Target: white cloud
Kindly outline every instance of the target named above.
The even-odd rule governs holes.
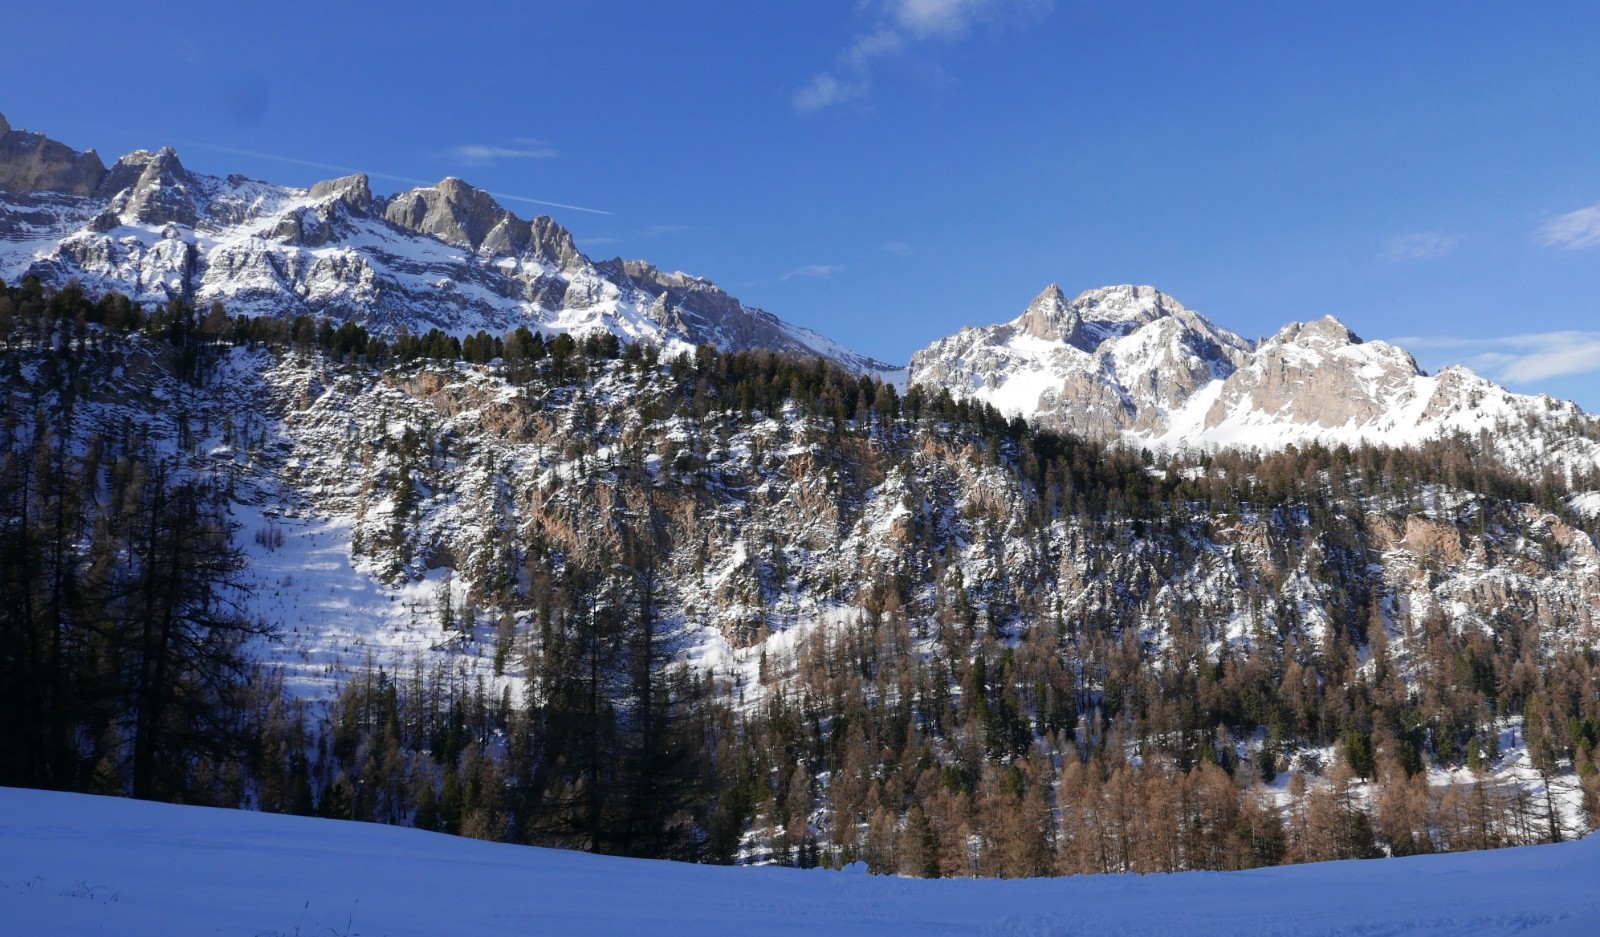
[[[987,0],[897,0],[891,4],[890,12],[898,26],[919,39],[934,37],[960,37],[967,32],[974,17],[993,4]]]
[[[1544,223],[1539,230],[1540,239],[1545,246],[1569,250],[1586,248],[1600,245],[1600,203],[1559,215]]]
[[[276,161],[301,166],[348,174],[363,172],[372,179],[380,179],[416,185],[426,186],[434,184],[428,180],[412,177],[360,170],[352,167],[305,160],[288,156],[192,141],[175,141],[185,146],[194,146],[229,154]],[[600,215],[613,215],[610,211],[498,192],[489,192],[493,198],[543,206],[560,208]]]
[[[488,192],[494,198],[550,207],[554,207],[600,215],[614,215],[612,211],[591,208],[515,195],[496,192]]]
[[[952,43],[964,38],[980,23],[1002,24],[1012,19],[1035,18],[1048,12],[1054,0],[880,0],[870,5],[876,21],[873,27],[856,35],[838,57],[834,67],[816,75],[792,96],[793,106],[803,114],[864,97],[870,92],[875,63],[887,55],[908,52],[918,45],[934,42]]]
[[[1410,349],[1470,352],[1460,362],[1498,381],[1515,384],[1526,384],[1557,377],[1600,371],[1600,332],[1567,330],[1539,333],[1523,333],[1491,338],[1471,339],[1443,336],[1397,338],[1393,343]]]
[[[848,66],[865,70],[876,58],[898,51],[906,46],[908,41],[906,36],[892,28],[881,28],[874,31],[857,37],[843,54],[842,59]]]
[[[1459,242],[1459,237],[1442,232],[1430,231],[1413,233],[1388,238],[1384,243],[1381,255],[1383,259],[1396,262],[1439,258],[1451,252]]]
[[[1575,343],[1569,338],[1554,342],[1549,346],[1512,359],[1500,368],[1499,378],[1514,383],[1526,383],[1554,377],[1592,372],[1600,369],[1600,335],[1589,333]],[[1554,333],[1558,335],[1571,335],[1580,333]]]
[[[450,149],[451,156],[469,165],[481,166],[505,159],[545,159],[554,158],[559,155],[555,149],[534,140],[518,140],[516,146],[495,146],[472,144],[465,144]]]
[[[802,266],[785,273],[780,277],[780,281],[786,282],[790,280],[799,278],[808,279],[830,279],[835,275],[844,271],[845,267],[841,265],[812,264]]]
[[[867,83],[863,80],[844,82],[831,73],[818,73],[808,85],[796,92],[793,98],[794,107],[801,112],[809,112],[864,96],[868,87]]]

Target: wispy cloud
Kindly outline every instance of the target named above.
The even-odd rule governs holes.
[[[913,253],[913,249],[909,243],[902,241],[890,241],[881,245],[882,250],[888,253],[903,257],[909,256]]]
[[[846,268],[841,265],[819,264],[810,264],[793,269],[784,274],[779,278],[782,283],[795,279],[830,279],[837,274],[842,273]]]
[[[1586,373],[1600,370],[1600,335],[1590,334],[1586,340],[1580,344],[1563,346],[1525,355],[1507,362],[1500,370],[1500,377],[1504,380],[1515,383],[1526,383],[1553,377]]]
[[[559,155],[555,149],[537,140],[523,139],[515,141],[515,146],[503,146],[472,144],[464,144],[451,149],[448,155],[470,166],[485,166],[501,160],[540,159],[551,159]]]
[[[174,140],[178,145],[197,148],[221,153],[271,161],[349,175],[365,172],[371,179],[380,179],[414,185],[432,185],[431,181],[413,177],[376,172],[370,172],[347,166],[303,159],[290,156],[187,140]]]
[[[833,68],[817,74],[792,96],[792,105],[804,114],[867,96],[871,89],[875,65],[884,58],[934,44],[950,44],[966,38],[979,24],[1003,25],[1016,20],[1033,19],[1049,12],[1054,0],[877,0],[869,5],[873,21],[871,27],[857,33],[837,58]]]
[[[1600,203],[1554,217],[1540,226],[1538,235],[1544,246],[1567,250],[1581,249],[1600,245]]]
[[[509,194],[496,192],[488,192],[496,199],[512,201],[543,206],[560,208],[594,214],[610,216],[616,214],[611,211],[597,209]]]
[[[1460,237],[1437,231],[1425,231],[1396,236],[1386,239],[1380,256],[1385,260],[1397,262],[1433,259],[1445,256],[1455,249],[1460,240]]]
[[[1600,332],[1566,330],[1538,333],[1523,333],[1497,337],[1472,339],[1446,336],[1419,336],[1396,338],[1394,343],[1410,349],[1455,352],[1463,355],[1460,362],[1497,380],[1515,384],[1525,384],[1557,377],[1600,371]]]
[[[186,147],[194,147],[222,153],[278,162],[337,173],[352,174],[363,172],[370,178],[421,186],[433,185],[437,180],[430,181],[414,177],[362,170],[342,165],[306,160],[289,156],[199,142],[178,140],[174,141]],[[615,214],[610,211],[499,192],[488,192],[496,199],[609,216]]]

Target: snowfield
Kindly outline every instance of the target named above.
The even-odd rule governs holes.
[[[0,932],[12,935],[116,934],[131,937],[224,934],[258,937],[584,934],[668,935],[737,934],[1252,935],[1592,935],[1600,932],[1600,835],[1573,843],[1476,853],[1287,867],[1236,873],[1080,877],[1043,880],[913,880],[834,871],[696,866],[488,843],[401,828],[28,790],[0,789]]]

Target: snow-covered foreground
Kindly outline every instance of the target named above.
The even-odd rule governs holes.
[[[0,932],[13,935],[352,935],[713,934],[985,934],[1378,935],[1589,935],[1600,933],[1600,835],[1576,843],[1434,857],[1325,864],[1246,872],[1006,881],[922,881],[825,871],[693,866],[485,843],[400,828],[0,788]]]

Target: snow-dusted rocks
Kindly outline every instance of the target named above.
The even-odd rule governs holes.
[[[1508,465],[1531,474],[1550,466],[1591,467],[1600,461],[1600,423],[1570,402],[1512,393],[1458,366],[1428,376],[1405,350],[1382,341],[1366,342],[1333,317],[1288,325],[1256,347],[1149,286],[1119,286],[1087,291],[1070,301],[1052,284],[1015,321],[979,328],[967,328],[912,355],[910,381],[982,400],[1052,428],[1164,448],[1253,446],[1271,450],[1292,443],[1409,445],[1451,434],[1491,435],[1491,445]]]
[[[1124,431],[1158,433],[1167,429],[1169,413],[1183,406],[1201,388],[1232,373],[1249,356],[1250,344],[1148,286],[1120,286],[1088,291],[1069,302],[1056,284],[1049,287],[1010,323],[965,329],[912,355],[910,380],[982,399],[1001,410],[1035,418],[1045,425],[1095,436],[1115,435]]]
[[[710,343],[726,350],[771,349],[825,357],[860,373],[887,372],[890,367],[844,348],[824,337],[742,303],[708,281],[621,259],[596,264],[578,250],[569,232],[547,216],[525,221],[499,205],[491,195],[453,177],[386,198],[373,195],[367,176],[358,174],[297,190],[235,176],[220,178],[189,172],[171,148],[127,154],[107,171],[96,157],[0,123],[0,277],[12,282],[29,272],[54,285],[76,278],[91,292],[118,291],[149,305],[178,298],[201,305],[221,300],[231,313],[290,316],[308,314],[356,322],[385,335],[439,329],[460,335],[483,329],[497,334],[523,325],[549,333],[606,331],[628,340],[681,348]]]
[[[1292,323],[1258,348],[1247,365],[1225,380],[1220,392],[1207,410],[1203,425],[1209,430],[1225,424],[1236,412],[1257,411],[1296,424],[1332,429],[1350,426],[1372,426],[1411,390],[1411,381],[1421,373],[1411,355],[1386,343],[1365,343],[1335,318],[1328,316],[1310,323]]]
[[[1269,449],[1292,443],[1412,445],[1446,436],[1483,437],[1506,465],[1534,477],[1547,469],[1592,468],[1600,459],[1600,423],[1574,404],[1547,397],[1514,394],[1462,367],[1453,367],[1429,376],[1405,350],[1382,341],[1365,342],[1332,316],[1308,323],[1292,323],[1258,347],[1245,365],[1201,393],[1171,421],[1165,434],[1153,435],[1150,440],[1169,447],[1249,445]]]
[[[109,197],[111,211],[126,223],[142,223],[152,225],[178,224],[192,227],[198,223],[205,202],[200,180],[186,170],[171,147],[164,147],[157,152],[137,151],[121,158],[112,168],[97,193]]]
[[[492,195],[454,178],[383,198],[360,173],[298,190],[234,176],[219,178],[190,172],[170,148],[127,154],[107,170],[92,151],[80,154],[37,133],[14,130],[0,117],[0,279],[12,281],[30,272],[55,285],[77,278],[89,292],[120,291],[149,306],[177,298],[202,306],[220,300],[230,313],[287,316],[306,314],[356,322],[381,334],[503,332],[525,325],[549,333],[604,333],[677,351],[705,343],[727,350],[766,349],[827,358],[853,371],[947,389],[1052,428],[1154,448],[1249,446],[1268,448],[1307,442],[1407,445],[1451,434],[1486,435],[1501,460],[1525,473],[1600,463],[1600,423],[1570,403],[1513,394],[1461,368],[1425,375],[1406,351],[1382,342],[1365,342],[1332,317],[1290,325],[1257,346],[1149,286],[1111,286],[1068,297],[1053,284],[1011,322],[962,330],[913,354],[909,371],[899,371],[736,299],[709,281],[631,260],[590,260],[565,228],[546,216],[525,221],[498,204]]]
[[[556,269],[578,264],[582,259],[569,233],[546,216],[527,222],[501,207],[492,196],[452,176],[434,186],[418,188],[397,195],[387,201],[383,210],[384,219],[402,230],[434,237],[446,243],[486,257],[531,256]]]

